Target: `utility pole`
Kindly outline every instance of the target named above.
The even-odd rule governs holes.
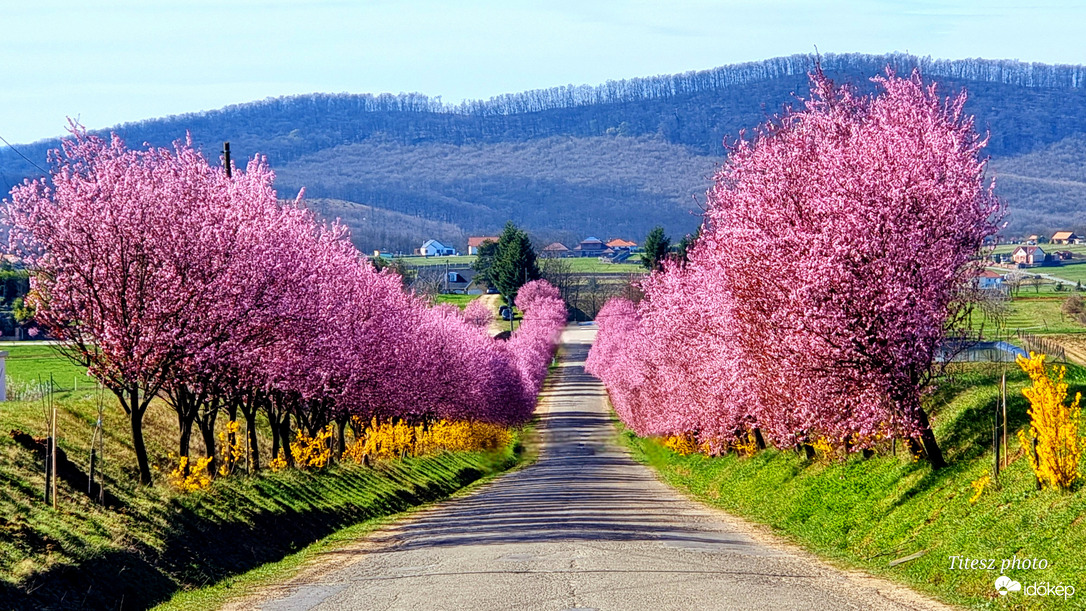
[[[224,160],[225,172],[228,179],[232,177],[230,144],[228,140],[223,143],[223,148],[222,152],[224,156]]]

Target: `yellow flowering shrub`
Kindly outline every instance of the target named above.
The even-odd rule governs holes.
[[[302,468],[312,468],[317,469],[325,467],[330,462],[332,453],[331,441],[333,434],[333,424],[329,425],[318,431],[316,435],[311,437],[303,431],[298,431],[295,440],[290,443],[290,450],[295,464]]]
[[[815,450],[816,454],[824,458],[832,458],[837,454],[833,445],[826,437],[819,437],[810,441],[809,445]]]
[[[1018,437],[1033,470],[1039,480],[1051,488],[1069,489],[1079,476],[1079,466],[1084,446],[1081,430],[1082,411],[1080,407],[1081,393],[1076,394],[1074,401],[1070,405],[1066,404],[1068,386],[1064,381],[1066,367],[1045,368],[1045,356],[1031,353],[1029,359],[1019,356],[1015,362],[1028,374],[1033,385],[1022,390],[1023,394],[1030,402],[1030,424],[1027,431],[1018,431]],[[1036,457],[1033,452],[1033,439],[1037,440]]]
[[[971,485],[974,491],[973,495],[969,500],[970,505],[975,504],[984,491],[986,487],[990,482],[991,478],[989,475],[985,475],[972,482]]]
[[[423,425],[411,425],[401,422],[381,422],[373,419],[355,440],[346,446],[343,457],[360,464],[367,456],[373,459],[389,459],[406,455],[418,456],[448,451],[473,451],[495,449],[511,443],[512,437],[508,430],[498,425],[466,421],[451,422],[443,420]],[[356,419],[355,424],[362,424]]]
[[[684,456],[693,453],[698,452],[700,448],[694,435],[690,434],[674,435],[663,438],[662,443],[664,446],[674,452]]]
[[[230,475],[241,460],[244,454],[244,445],[239,434],[240,424],[238,421],[227,421],[224,430],[218,433],[218,437],[221,449],[221,463],[219,469],[219,474],[223,476]]]
[[[269,462],[269,467],[273,472],[277,472],[282,470],[286,468],[287,464],[284,453],[282,449],[280,449],[278,455]]]
[[[208,472],[208,467],[213,457],[199,458],[189,467],[189,457],[181,456],[177,468],[170,472],[167,477],[168,483],[177,490],[187,493],[207,489],[211,483],[211,476]]]

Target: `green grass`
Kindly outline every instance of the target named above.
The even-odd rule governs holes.
[[[595,257],[572,258],[564,259],[570,263],[573,272],[578,273],[611,274],[645,274],[647,271],[640,263],[639,255],[634,254],[626,263],[605,263],[600,261]]]
[[[991,473],[991,414],[997,404],[999,365],[973,363],[956,368],[957,374],[934,395],[936,433],[951,465],[935,473],[924,463],[884,451],[876,457],[807,461],[790,451],[767,450],[749,458],[676,455],[654,440],[638,438],[625,431],[623,437],[638,459],[656,468],[669,483],[705,501],[752,520],[770,525],[776,532],[840,564],[858,568],[902,582],[951,603],[977,608],[1086,609],[1086,485],[1070,493],[1035,490],[1034,479],[1012,432],[1027,423],[1026,403],[1019,391],[1027,382],[1017,368],[1008,372],[1011,463],[996,485],[988,487],[973,505],[971,482]],[[1000,571],[950,570],[949,555],[996,559],[998,566],[1004,558],[1045,558],[1050,564],[1048,570],[1012,570],[1007,573],[1025,587],[1034,582],[1073,584],[1078,592],[1069,602],[1050,598],[1026,598],[1019,593],[1000,598],[992,586]],[[1086,374],[1074,367],[1071,391],[1086,390]],[[919,558],[890,568],[889,561],[924,551]]]
[[[413,256],[397,257],[393,260],[402,262],[410,266],[425,266],[444,265],[447,263],[451,265],[473,264],[477,257],[473,255],[461,255],[463,256],[431,257]]]
[[[1061,308],[1062,304],[1066,297],[1036,298],[1019,296],[1009,303],[1009,310],[1007,320],[1007,329],[1012,332],[1018,329],[1031,333],[1062,334],[1070,334],[1086,332],[1086,326],[1063,314]]]
[[[0,345],[0,349],[9,353],[6,359],[6,374],[14,383],[37,383],[40,379],[47,382],[51,374],[56,384],[61,388],[72,389],[76,382],[89,386],[94,383],[86,374],[86,369],[73,364],[50,346],[40,342],[6,342]]]
[[[482,295],[444,294],[439,294],[434,297],[434,304],[442,304],[449,303],[457,306],[462,310],[472,301],[480,297]]]
[[[177,451],[176,415],[163,404],[154,401],[145,420],[145,437],[158,485],[138,487],[127,423],[113,397],[105,392],[104,453],[99,479],[125,506],[119,510],[107,510],[91,502],[82,492],[61,483],[57,512],[41,501],[44,479],[41,461],[7,435],[14,428],[42,437],[49,427],[40,401],[0,402],[0,598],[3,609],[47,609],[80,600],[88,608],[118,608],[119,596],[125,596],[125,608],[145,608],[170,598],[174,593],[217,583],[269,563],[279,563],[307,546],[351,527],[442,498],[477,480],[506,469],[520,460],[513,447],[493,452],[447,454],[377,464],[373,469],[344,463],[317,473],[291,471],[219,479],[209,491],[180,495],[161,482],[174,462],[167,454]],[[81,386],[80,392],[57,392],[59,445],[72,461],[86,469],[98,394]],[[19,346],[23,365],[8,365],[20,379],[36,379],[32,358],[44,371],[65,365],[44,346]],[[269,444],[264,437],[262,453],[266,465]],[[198,455],[203,445],[195,440],[192,449]]]

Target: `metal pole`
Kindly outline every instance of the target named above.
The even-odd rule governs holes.
[[[223,145],[223,150],[225,171],[227,178],[232,178],[231,158],[230,143],[226,140]]]

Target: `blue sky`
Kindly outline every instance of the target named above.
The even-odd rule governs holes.
[[[206,0],[0,0],[0,135],[15,144],[60,135],[70,115],[91,128],[179,113],[203,110],[274,96],[315,92],[422,92],[450,102],[565,84],[595,84],[611,79],[679,72],[811,51],[878,53],[900,51],[945,58],[984,57],[1055,63],[1086,63],[1086,41],[1080,30],[1086,22],[1086,2],[1042,2],[893,0],[790,2],[771,0],[638,2],[632,1],[552,0],[544,2],[488,1]]]

